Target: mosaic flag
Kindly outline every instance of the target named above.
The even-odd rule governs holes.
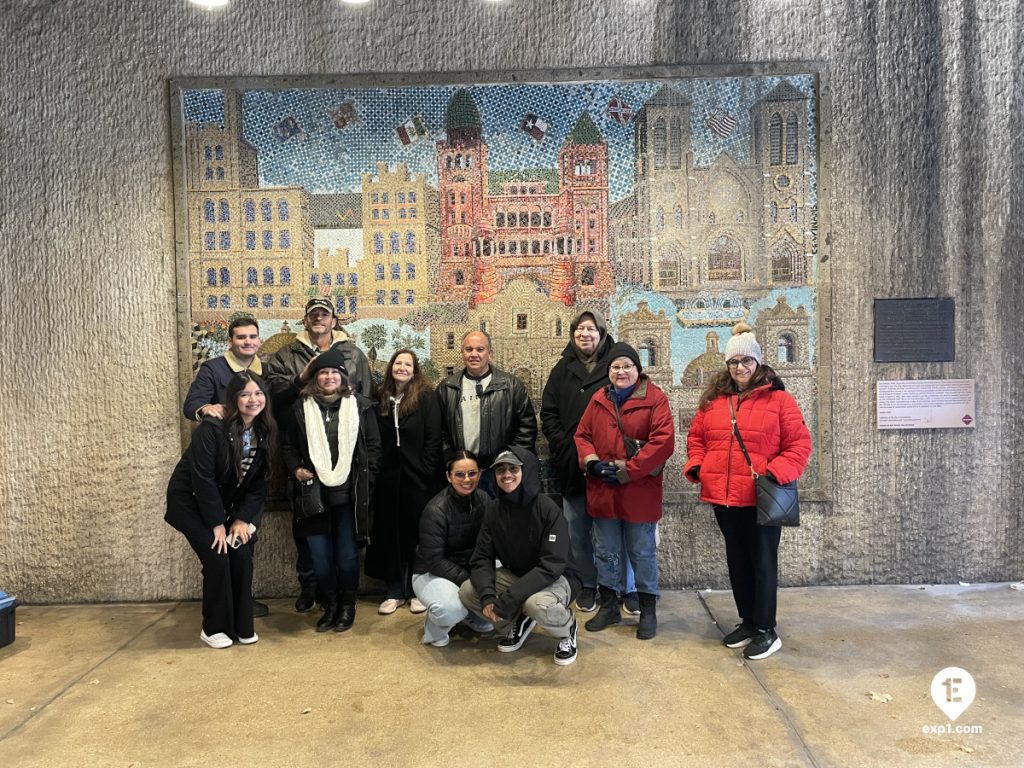
[[[416,114],[395,129],[400,142],[404,145],[408,145],[422,138],[428,137],[429,133],[421,116]]]
[[[619,97],[614,97],[608,103],[606,109],[606,114],[613,120],[620,125],[624,125],[632,119],[634,113],[632,107]]]
[[[738,125],[737,120],[728,114],[725,110],[718,108],[705,120],[705,125],[722,138],[727,138]]]
[[[293,115],[289,115],[279,122],[273,125],[272,130],[273,135],[282,142],[286,141],[295,136],[304,132]]]
[[[352,100],[347,100],[327,111],[333,125],[339,129],[343,129],[353,124],[361,122],[359,115]]]
[[[535,114],[527,113],[524,117],[520,125],[521,130],[529,134],[534,141],[539,142],[543,140],[549,128],[549,124]]]

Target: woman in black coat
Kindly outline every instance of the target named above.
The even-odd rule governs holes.
[[[165,521],[183,534],[203,565],[203,626],[200,637],[211,648],[227,648],[236,640],[245,645],[258,641],[253,625],[251,585],[252,579],[252,549],[263,512],[268,472],[277,466],[277,429],[272,415],[266,386],[260,376],[244,371],[233,376],[226,389],[223,420],[211,417],[203,419],[171,476],[168,488]]]
[[[420,515],[426,504],[441,487],[441,419],[439,405],[423,372],[416,355],[411,349],[400,349],[392,356],[378,390],[377,417],[383,452],[383,457],[374,496],[374,530],[365,563],[366,575],[385,581],[387,593],[377,612],[385,615],[394,613],[410,597],[412,613],[421,613],[427,609],[414,595],[411,580],[419,532]]]
[[[428,608],[422,643],[440,647],[448,645],[450,628],[463,621],[476,632],[491,632],[493,625],[469,612],[459,600],[459,587],[470,577],[469,566],[483,517],[484,509],[490,498],[478,488],[481,474],[475,454],[465,450],[455,452],[448,461],[446,475],[449,486],[428,502],[421,516],[419,538],[412,582],[417,598]]]
[[[315,357],[310,367],[310,380],[294,405],[283,445],[285,465],[296,486],[293,492],[296,536],[307,538],[325,610],[316,625],[316,631],[345,631],[353,626],[359,577],[359,547],[368,541],[371,528],[370,507],[373,480],[380,462],[380,441],[372,401],[354,392],[349,385],[342,355],[336,348]]]

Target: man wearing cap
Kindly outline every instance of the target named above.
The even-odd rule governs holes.
[[[305,329],[289,344],[279,350],[266,361],[266,378],[271,391],[274,412],[284,417],[291,412],[291,405],[299,396],[302,389],[310,380],[310,366],[317,356],[331,348],[339,351],[348,374],[348,385],[356,392],[373,399],[373,383],[367,358],[346,332],[335,328],[337,320],[333,304],[329,298],[316,297],[307,301],[303,323]],[[311,610],[315,601],[317,580],[307,542],[304,537],[295,537],[297,552],[296,568],[300,587],[300,594],[295,603],[296,611],[303,612]]]
[[[579,579],[571,561],[568,526],[558,506],[541,491],[538,460],[532,452],[517,447],[499,452],[492,464],[497,482],[497,498],[487,505],[470,564],[470,578],[461,585],[459,595],[464,607],[508,632],[498,644],[498,651],[513,652],[519,649],[536,625],[559,641],[554,654],[555,664],[571,665],[577,658],[577,623],[570,606],[579,588]]]
[[[522,447],[534,453],[537,433],[535,410],[525,386],[518,378],[498,368],[491,363],[492,346],[490,337],[485,331],[470,331],[462,338],[463,371],[452,375],[441,382],[437,389],[442,418],[444,451],[469,450],[478,455],[480,467],[488,467],[500,449],[507,446]],[[494,498],[493,470],[488,469],[481,477],[480,488]]]
[[[183,415],[188,419],[199,422],[205,415],[223,420],[225,391],[229,382],[236,373],[248,371],[262,376],[262,364],[257,354],[262,343],[257,320],[248,316],[240,316],[231,321],[228,327],[228,347],[224,354],[206,361],[202,364],[186,395],[183,405]],[[253,599],[253,617],[262,617],[269,614],[269,608],[265,603]]]
[[[569,524],[572,554],[584,585],[575,604],[581,611],[590,612],[596,610],[598,589],[597,570],[593,546],[592,519],[587,513],[585,476],[580,467],[574,437],[580,419],[594,393],[607,386],[608,356],[615,340],[608,333],[605,318],[595,310],[585,310],[577,315],[570,324],[571,339],[549,375],[544,389],[541,410],[542,430],[548,442],[553,465],[561,487],[563,512]],[[627,563],[627,583],[623,601],[627,612],[638,614],[639,608],[632,569]]]

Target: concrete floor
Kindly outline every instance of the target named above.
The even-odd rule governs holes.
[[[1019,666],[1024,625],[1024,593],[997,584],[965,587],[834,587],[784,589],[779,596],[783,650],[765,661],[744,663],[740,654],[719,644],[736,619],[730,592],[673,592],[659,603],[660,631],[655,641],[636,641],[631,620],[596,635],[580,631],[580,659],[568,668],[552,664],[555,640],[538,632],[515,654],[499,654],[494,639],[454,639],[446,649],[425,648],[419,641],[421,619],[402,609],[390,618],[376,615],[374,601],[361,601],[355,629],[342,635],[313,633],[314,614],[294,614],[290,600],[271,600],[271,616],[257,620],[258,645],[214,651],[199,643],[199,603],[19,607],[16,643],[0,651],[0,766],[461,766],[816,766],[1024,766],[1024,683]],[[923,734],[923,728],[950,723],[929,697],[932,677],[947,665],[965,668],[976,679],[977,699],[951,727],[982,728],[980,733]]]

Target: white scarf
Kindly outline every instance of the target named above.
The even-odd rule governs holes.
[[[324,486],[335,487],[342,485],[349,477],[359,429],[359,415],[355,396],[349,396],[340,398],[337,441],[338,445],[338,464],[332,467],[331,462],[331,452],[327,436],[325,423],[319,406],[313,397],[304,398],[303,406],[309,455],[320,481]]]
[[[396,436],[396,446],[400,447],[399,407],[405,393],[399,393],[397,397],[389,397],[390,407],[392,412],[394,425]]]

